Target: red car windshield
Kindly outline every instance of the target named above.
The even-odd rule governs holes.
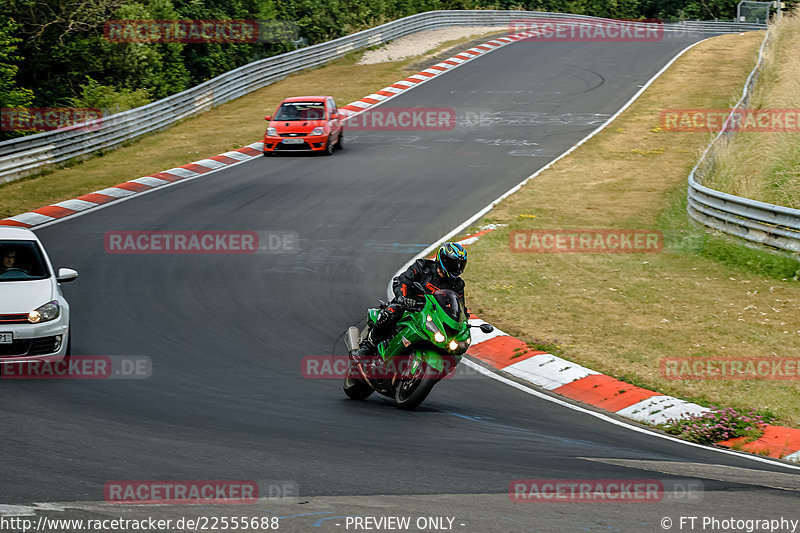
[[[325,118],[325,106],[323,102],[284,102],[280,107],[277,112],[274,120],[280,121],[321,120]]]

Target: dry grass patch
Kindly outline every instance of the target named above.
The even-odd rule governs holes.
[[[509,224],[479,240],[470,252],[470,265],[465,274],[471,308],[502,329],[526,341],[539,338],[561,347],[566,357],[590,368],[677,396],[741,408],[771,409],[783,422],[800,425],[800,406],[796,401],[800,386],[797,381],[671,381],[660,377],[659,359],[678,356],[795,356],[800,354],[800,293],[796,282],[772,279],[745,272],[687,251],[698,230],[690,228],[681,204],[688,172],[711,137],[709,133],[669,133],[658,128],[660,109],[687,107],[728,107],[734,102],[752,65],[764,33],[721,36],[702,43],[682,57],[622,115],[598,135],[494,208],[482,222]],[[567,254],[515,253],[509,249],[509,233],[515,229],[598,228],[658,229],[664,233],[666,245],[662,252],[650,254]]]
[[[724,140],[716,150],[716,163],[714,169],[704,178],[703,183],[710,187],[740,196],[800,209],[800,133],[795,132],[800,124],[800,64],[797,57],[800,46],[800,9],[796,9],[794,16],[787,16],[772,26],[773,35],[765,53],[763,68],[755,89],[749,108],[753,109],[766,108],[790,109],[795,119],[794,132],[756,132],[735,134],[732,138]]]
[[[141,138],[133,143],[71,167],[60,169],[46,175],[28,178],[0,185],[0,219],[114,185],[228,151],[261,140],[265,128],[264,115],[273,113],[280,101],[287,96],[322,94],[334,96],[337,104],[342,105],[361,98],[410,75],[418,70],[419,57],[397,62],[389,62],[370,65],[355,65],[362,52],[358,52],[320,68],[301,72],[193,118],[184,121],[164,131]],[[449,41],[427,52],[426,58],[458,46],[456,53],[476,40],[483,42],[492,32],[477,38],[473,35],[468,38]]]

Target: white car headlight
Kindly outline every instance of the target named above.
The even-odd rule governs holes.
[[[274,127],[268,127],[266,131],[267,136],[277,136],[277,129]]]
[[[31,323],[37,323],[44,322],[56,319],[60,314],[60,304],[56,301],[51,301],[30,312],[28,316],[28,321]]]
[[[310,132],[310,135],[314,136],[317,135],[323,135],[324,133],[324,127],[320,126],[316,127]]]

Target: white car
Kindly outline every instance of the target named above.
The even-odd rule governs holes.
[[[74,270],[60,267],[57,276],[40,241],[32,231],[23,228],[0,226],[0,363],[37,360],[59,361],[70,354],[70,317],[69,306],[62,293],[60,284],[75,280],[79,274]]]

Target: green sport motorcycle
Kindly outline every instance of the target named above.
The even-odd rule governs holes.
[[[414,283],[418,290],[424,294],[424,299],[414,308],[405,310],[392,335],[377,346],[377,355],[364,358],[357,362],[351,358],[343,387],[345,394],[353,400],[364,400],[374,392],[394,399],[398,408],[405,410],[415,409],[428,395],[436,383],[453,372],[471,343],[470,327],[478,327],[486,334],[495,329],[489,324],[470,326],[463,302],[452,290],[439,290],[431,294],[425,294],[424,286]],[[357,349],[369,330],[369,325],[359,334],[357,326],[350,326],[346,336],[346,343],[351,353]],[[368,320],[373,326],[381,311],[387,304],[381,301],[381,307],[368,309]]]

